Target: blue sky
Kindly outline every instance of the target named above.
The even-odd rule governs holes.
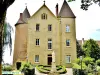
[[[79,39],[83,39],[81,38],[87,39],[92,38],[96,40],[100,40],[100,7],[98,5],[94,4],[91,6],[90,6],[88,11],[85,11],[81,9],[80,10],[81,0],[76,0],[76,1],[68,3],[72,10],[76,16],[76,38]],[[18,21],[19,15],[19,14],[23,12],[26,6],[25,3],[27,3],[27,7],[31,15],[33,15],[43,4],[43,2],[44,0],[15,0],[15,2],[8,8],[7,13],[7,20],[13,27],[15,31],[15,27],[14,24]],[[58,2],[59,5],[59,12],[60,10],[60,9],[64,0],[45,0],[46,1],[45,3],[51,11],[55,14],[55,7]],[[15,37],[15,35],[14,33],[13,36],[13,42]],[[14,41],[13,43],[13,49],[14,47]],[[11,58],[12,60],[12,57]]]

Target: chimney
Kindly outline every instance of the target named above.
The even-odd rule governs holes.
[[[56,5],[56,16],[58,16],[58,2]]]
[[[84,38],[82,38],[82,46],[84,43]]]
[[[23,13],[20,13],[20,20],[23,21]]]

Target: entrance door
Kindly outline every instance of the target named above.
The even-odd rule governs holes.
[[[18,71],[21,66],[21,62],[16,62],[16,67]]]
[[[48,55],[48,65],[51,65],[52,63],[52,55]]]

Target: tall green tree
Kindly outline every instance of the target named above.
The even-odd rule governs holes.
[[[4,23],[6,15],[7,8],[16,0],[0,0],[0,75],[2,75],[1,72],[1,66],[2,62],[1,64],[2,60],[2,56],[3,50],[4,36],[3,37],[4,31]]]
[[[77,54],[77,58],[81,57],[79,56],[84,56],[85,54],[82,48],[82,47],[76,39],[76,46]]]
[[[85,53],[85,55],[95,59],[96,60],[100,58],[100,50],[99,45],[96,43],[97,42],[92,39],[90,39],[86,41],[83,45],[83,49]]]
[[[89,6],[91,6],[93,4],[98,4],[100,7],[100,0],[78,0],[81,1],[81,9],[86,10],[88,10]],[[77,0],[68,0],[70,2],[75,1]]]

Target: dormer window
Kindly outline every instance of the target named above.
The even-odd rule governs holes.
[[[41,15],[41,19],[47,20],[45,19],[47,19],[47,15],[48,14],[44,13]]]

